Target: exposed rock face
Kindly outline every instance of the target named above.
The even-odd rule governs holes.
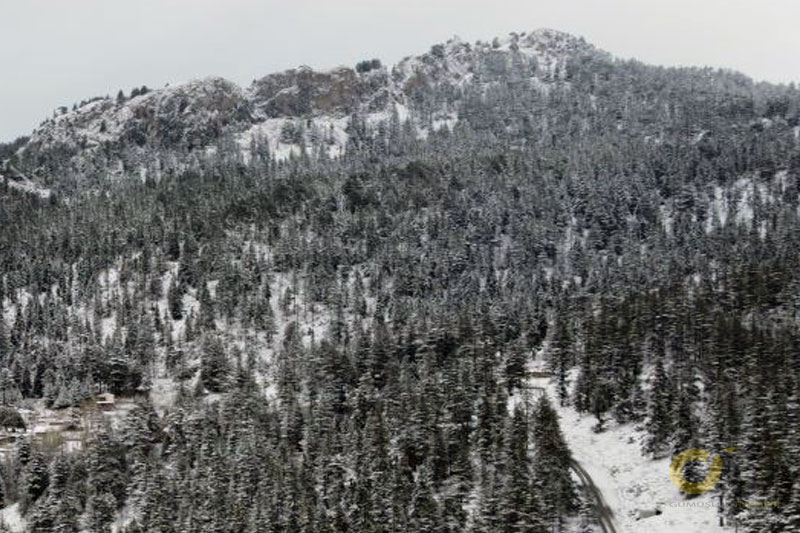
[[[95,100],[71,112],[67,112],[43,123],[32,135],[20,153],[22,164],[29,168],[55,170],[68,159],[88,151],[94,151],[104,147],[112,148],[121,145],[160,148],[184,147],[189,149],[204,146],[216,139],[228,127],[249,124],[252,120],[252,105],[238,86],[221,78],[209,78],[154,91],[122,101],[110,98]]]
[[[304,67],[264,76],[246,90],[223,78],[210,78],[150,91],[127,99],[95,98],[71,111],[62,108],[33,132],[28,142],[17,152],[15,164],[31,175],[51,177],[65,171],[85,172],[89,167],[96,171],[123,166],[119,154],[134,152],[145,158],[159,151],[182,153],[208,148],[228,134],[244,146],[254,138],[264,138],[275,155],[290,154],[290,148],[308,140],[294,122],[302,119],[304,124],[325,133],[332,155],[342,153],[347,137],[346,118],[358,114],[373,124],[397,113],[425,135],[424,130],[459,121],[458,106],[465,96],[480,97],[500,84],[514,84],[518,89],[543,90],[545,83],[564,78],[568,60],[583,54],[602,54],[579,38],[549,30],[539,30],[531,33],[513,34],[504,39],[471,44],[455,39],[432,47],[428,53],[404,59],[389,70],[376,61],[358,69],[342,67],[323,73]]]
[[[166,147],[183,144],[190,148],[203,146],[219,136],[228,125],[249,123],[252,119],[252,106],[240,88],[229,81],[219,78],[211,78],[198,82],[193,82],[177,87],[173,90],[161,91],[143,97],[141,102],[131,107],[132,118],[124,122],[122,141],[131,141],[141,146],[150,143]]]
[[[281,73],[269,75],[255,82],[251,90],[253,101],[257,109],[268,117],[295,117],[313,114],[332,114],[343,113],[347,114],[359,111],[374,111],[384,108],[388,102],[389,82],[388,72],[384,68],[361,74],[350,68],[339,68],[329,72],[315,72],[306,66]]]

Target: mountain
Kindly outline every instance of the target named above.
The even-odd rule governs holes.
[[[536,121],[535,102],[524,102],[539,95],[544,102],[551,88],[569,88],[591,100],[592,112],[616,112],[622,120],[629,104],[647,105],[648,98],[676,94],[689,100],[672,112],[687,115],[689,135],[703,135],[710,121],[724,114],[744,127],[775,118],[770,110],[763,114],[758,106],[771,106],[796,127],[797,109],[786,109],[788,102],[781,89],[757,90],[758,84],[736,73],[703,69],[648,69],[634,62],[622,62],[571,35],[549,30],[514,33],[503,39],[469,44],[456,38],[432,47],[428,53],[405,59],[389,69],[376,60],[365,61],[353,68],[342,67],[328,72],[316,72],[306,67],[264,76],[245,89],[218,77],[153,90],[136,88],[129,97],[88,99],[70,110],[64,106],[38,127],[15,153],[15,164],[52,186],[58,174],[107,177],[161,171],[152,164],[159,158],[185,158],[185,153],[207,153],[223,142],[239,144],[246,159],[256,150],[283,159],[307,149],[339,157],[361,122],[370,127],[405,120],[421,139],[430,132],[466,121],[476,128],[484,127],[474,115],[474,104],[505,92],[514,93],[516,109],[505,109],[503,114],[515,113],[512,122]],[[624,89],[633,102],[613,101],[623,94],[608,86],[613,72],[626,70],[634,86]],[[674,123],[677,118],[651,105],[648,117],[635,117],[656,124],[664,117]],[[648,71],[644,80],[635,70]]]
[[[567,78],[567,62],[593,57],[599,59],[608,57],[580,39],[553,30],[540,30],[483,43],[469,44],[456,39],[432,47],[429,53],[405,59],[390,69],[376,60],[363,62],[355,68],[341,67],[328,72],[315,72],[306,66],[262,77],[245,90],[222,78],[210,78],[155,90],[137,90],[128,98],[91,98],[70,110],[61,107],[53,118],[43,122],[17,154],[18,164],[43,178],[65,171],[87,172],[97,168],[117,170],[117,164],[145,158],[153,152],[207,150],[225,137],[240,144],[246,154],[255,140],[266,145],[279,159],[300,151],[300,145],[321,144],[331,156],[341,154],[348,139],[347,125],[354,114],[371,124],[389,120],[392,115],[410,120],[420,134],[459,121],[459,106],[469,93],[490,91],[495,85],[510,82],[533,91],[545,91],[547,84]]]
[[[326,73],[300,68],[258,79],[247,89],[218,78],[87,101],[59,112],[30,135],[0,149],[0,414],[10,431],[0,442],[2,519],[29,531],[198,531],[257,532],[374,531],[508,532],[671,531],[795,532],[800,515],[798,400],[800,396],[800,282],[800,94],[796,87],[755,82],[741,73],[707,68],[665,68],[613,57],[570,35],[543,30],[470,44],[454,39],[388,68],[372,59]],[[715,488],[697,496],[691,484],[707,473],[697,461],[670,476],[671,458],[689,449],[704,449],[725,465]]]

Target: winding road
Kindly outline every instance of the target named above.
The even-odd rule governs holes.
[[[570,458],[570,466],[586,489],[588,494],[594,501],[594,505],[599,525],[604,533],[617,533],[614,518],[614,513],[608,505],[601,491],[597,486],[589,474],[577,460]],[[547,394],[546,384],[541,382],[541,378],[534,380],[529,379],[528,384],[525,388],[530,391],[536,396],[542,396]]]
[[[613,513],[607,504],[600,490],[596,485],[588,473],[575,459],[571,459],[569,464],[578,477],[590,496],[594,499],[597,518],[604,533],[618,533],[614,524]]]

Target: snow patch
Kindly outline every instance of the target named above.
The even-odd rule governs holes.
[[[728,202],[723,189],[719,186],[715,186],[714,191],[713,210],[719,222],[721,227],[724,227],[727,223],[729,211],[728,206]]]
[[[528,384],[546,391],[559,415],[561,429],[574,457],[591,476],[613,511],[618,533],[673,533],[677,531],[684,533],[700,533],[729,532],[733,529],[718,526],[717,501],[718,495],[713,492],[702,495],[687,501],[670,481],[669,473],[670,458],[655,460],[642,456],[640,443],[644,435],[630,424],[618,425],[611,422],[607,430],[596,434],[591,428],[597,423],[593,416],[586,414],[579,414],[570,407],[561,407],[557,399],[556,385],[547,378],[531,378]],[[640,509],[660,509],[663,514],[637,521]]]
[[[673,226],[673,213],[671,208],[663,204],[660,206],[660,210],[662,225],[665,232],[668,236],[672,236]]]
[[[753,182],[745,178],[742,178],[736,182],[736,188],[741,191],[737,205],[737,210],[735,220],[738,225],[751,226],[754,218],[753,204],[754,190]]]
[[[19,503],[15,503],[0,510],[0,524],[5,525],[12,533],[22,533],[26,528],[26,522],[20,512]]]

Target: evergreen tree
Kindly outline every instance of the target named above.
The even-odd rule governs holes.
[[[179,320],[183,318],[183,303],[184,287],[180,284],[173,282],[169,287],[167,299],[168,301],[168,309],[173,320]]]
[[[529,431],[527,417],[520,406],[516,406],[508,427],[507,445],[505,466],[506,478],[501,504],[502,524],[500,530],[510,532],[517,532],[521,531],[530,532],[546,531],[540,500],[540,495],[532,481],[532,467],[529,452]]]
[[[543,501],[543,506],[550,518],[558,520],[576,509],[576,496],[571,471],[571,455],[558,424],[558,417],[547,397],[543,396],[536,404],[533,416],[533,442],[536,453],[533,465],[534,478],[538,485]]]
[[[655,364],[648,404],[648,412],[645,424],[647,435],[644,445],[644,452],[657,457],[662,454],[672,432],[670,386],[662,360],[658,359]]]
[[[215,335],[211,335],[204,340],[201,358],[200,380],[204,387],[211,392],[220,392],[226,389],[229,375],[229,363],[221,339]]]

